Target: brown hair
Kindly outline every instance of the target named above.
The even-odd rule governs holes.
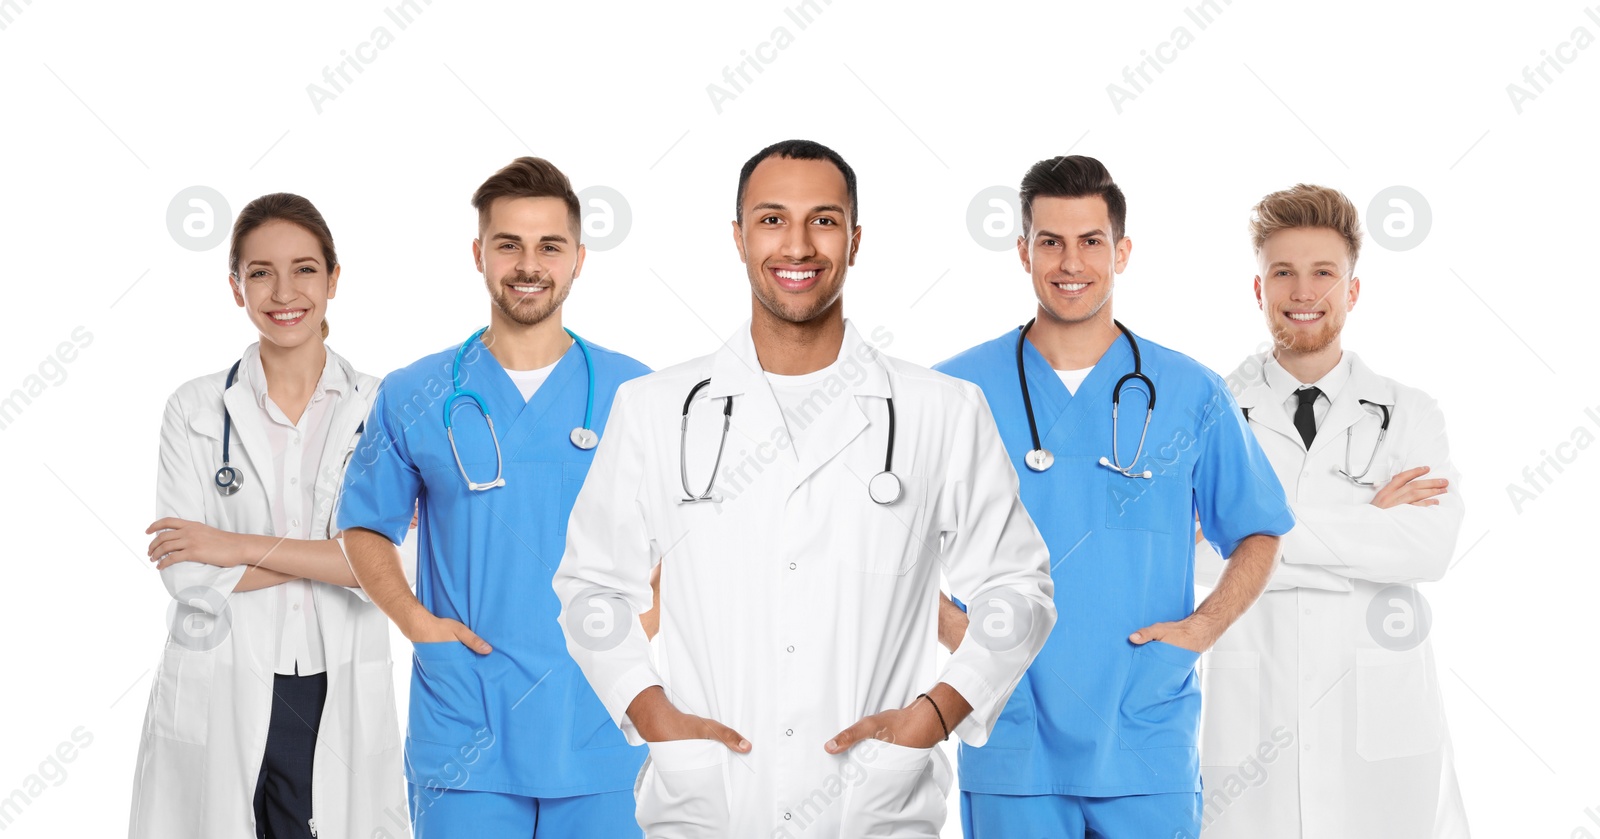
[[[474,192],[471,203],[479,214],[480,233],[488,222],[490,208],[496,199],[506,197],[516,198],[523,197],[539,198],[550,197],[562,199],[567,205],[570,224],[576,238],[581,233],[581,205],[566,175],[550,162],[540,157],[525,156],[516,159],[494,174]]]
[[[309,200],[291,193],[274,193],[259,197],[245,206],[238,216],[233,227],[229,257],[229,276],[237,280],[243,240],[252,232],[269,221],[283,221],[297,225],[318,239],[326,265],[326,270],[331,273],[338,264],[334,243],[328,226],[320,213]],[[325,314],[320,328],[322,337],[326,338],[330,332]]]
[[[1249,224],[1254,252],[1259,256],[1266,239],[1273,233],[1292,228],[1330,228],[1345,240],[1352,269],[1359,254],[1361,239],[1359,211],[1342,192],[1331,188],[1301,183],[1290,188],[1269,194],[1254,206]]]
[[[1052,158],[1037,162],[1025,173],[1019,189],[1019,198],[1024,236],[1031,229],[1033,200],[1038,197],[1076,198],[1098,196],[1107,204],[1112,240],[1119,243],[1125,233],[1127,207],[1124,195],[1105,166],[1095,158],[1081,155],[1071,155]]]

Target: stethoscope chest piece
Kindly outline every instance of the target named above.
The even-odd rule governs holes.
[[[1029,451],[1024,458],[1025,463],[1029,469],[1035,472],[1043,472],[1049,469],[1054,463],[1054,458],[1051,452],[1042,448]]]
[[[575,427],[569,436],[573,445],[579,449],[587,451],[596,448],[598,441],[598,436],[592,429],[585,427]]]
[[[217,470],[214,480],[218,492],[224,496],[230,496],[238,492],[242,484],[242,478],[238,469],[226,465]]]
[[[891,471],[884,471],[874,475],[868,484],[869,497],[876,503],[882,505],[889,505],[899,500],[902,494],[902,484],[898,477]]]

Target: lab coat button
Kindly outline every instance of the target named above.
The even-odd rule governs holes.
[[[788,652],[793,653],[795,649],[794,645],[790,645],[786,648]]]
[[[795,570],[797,566],[795,562],[790,562],[788,566],[790,570]]]
[[[783,813],[783,818],[786,820],[792,820],[792,813],[787,811]]]
[[[790,729],[786,729],[786,733],[785,731],[786,736],[793,736],[794,732],[792,728]]]
[[[289,483],[292,485],[297,485],[298,481],[297,475],[296,477],[291,477]]]

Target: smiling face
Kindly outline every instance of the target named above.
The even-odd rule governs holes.
[[[230,281],[236,303],[246,310],[264,341],[285,348],[297,347],[309,341],[321,341],[321,325],[326,314],[327,302],[335,296],[339,267],[327,267],[321,243],[311,232],[296,224],[279,219],[262,224],[247,235],[241,244],[238,272]]]
[[[1278,350],[1304,354],[1315,353],[1327,348],[1338,340],[1348,313],[1356,304],[1360,288],[1359,279],[1352,277],[1352,267],[1346,240],[1332,229],[1300,227],[1280,230],[1267,237],[1258,252],[1259,273],[1254,279],[1255,294]]]
[[[1125,269],[1133,245],[1129,237],[1113,242],[1113,230],[1106,201],[1098,195],[1081,197],[1040,196],[1033,199],[1031,207],[1031,229],[1018,239],[1017,247],[1023,268],[1030,273],[1042,313],[1061,323],[1081,323],[1098,315],[1111,299],[1115,276]]]
[[[475,266],[482,274],[497,311],[518,325],[531,326],[544,321],[562,305],[582,267],[585,251],[571,225],[568,205],[556,197],[507,197],[494,200],[473,246]]]
[[[853,264],[860,240],[860,226],[851,227],[848,189],[843,173],[828,160],[801,160],[772,156],[760,162],[752,172],[743,195],[742,222],[733,222],[734,240],[746,269],[754,296],[771,315],[791,323],[806,323],[826,313],[839,301],[848,267]]]

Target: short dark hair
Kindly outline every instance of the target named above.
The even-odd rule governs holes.
[[[854,171],[836,151],[822,144],[807,140],[794,139],[777,142],[763,149],[748,160],[741,169],[736,198],[736,223],[742,223],[742,205],[749,179],[757,165],[769,157],[803,160],[826,160],[837,167],[845,179],[848,196],[851,227],[857,226],[858,212],[857,183]]]
[[[472,198],[472,205],[478,211],[480,232],[487,223],[493,202],[501,197],[552,197],[562,199],[567,205],[570,225],[575,235],[581,235],[581,206],[567,176],[549,161],[539,157],[525,156],[516,159],[493,175],[476,190]]]
[[[1031,229],[1033,200],[1038,197],[1053,197],[1070,198],[1100,196],[1106,203],[1111,224],[1113,241],[1120,241],[1124,236],[1127,209],[1125,197],[1104,165],[1095,158],[1079,155],[1057,157],[1037,162],[1024,175],[1019,192],[1023,233],[1025,237]]]

